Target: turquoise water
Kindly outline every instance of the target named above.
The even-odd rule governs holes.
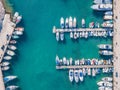
[[[73,57],[74,59],[85,58],[101,58],[98,53],[98,51],[97,44],[104,43],[112,43],[110,39],[99,38],[81,39],[80,38],[78,42],[72,41],[69,37],[69,35],[65,35],[66,41],[65,43],[57,43],[55,37],[52,33],[52,29],[54,25],[58,27],[59,27],[59,21],[61,16],[65,18],[70,16],[75,17],[77,18],[78,22],[78,26],[80,26],[81,18],[85,18],[88,26],[88,22],[95,21],[102,22],[102,14],[100,13],[93,12],[91,8],[89,7],[93,4],[92,3],[93,0],[41,0],[10,0],[11,4],[15,11],[18,11],[23,16],[23,20],[20,24],[25,27],[25,31],[24,34],[19,41],[17,45],[18,49],[18,51],[16,51],[16,56],[13,60],[11,65],[12,69],[10,72],[10,74],[18,75],[19,79],[16,85],[20,85],[21,90],[71,90],[97,90],[97,87],[96,82],[101,79],[102,76],[108,76],[101,74],[96,76],[96,78],[88,77],[85,78],[85,82],[77,84],[73,83],[73,84],[70,83],[68,77],[68,71],[57,71],[55,68],[55,60],[56,54],[60,56],[62,58],[64,55],[68,58]]]

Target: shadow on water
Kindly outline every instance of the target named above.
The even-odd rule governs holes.
[[[93,14],[96,18],[100,17],[98,18],[103,18],[104,14],[104,12],[103,11],[97,12],[99,11],[94,11],[93,9]]]

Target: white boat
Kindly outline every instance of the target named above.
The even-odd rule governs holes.
[[[64,39],[64,33],[60,33],[60,38],[62,42]]]
[[[60,20],[60,25],[63,30],[64,27],[64,18],[62,16]]]
[[[104,86],[105,81],[104,83],[104,81],[101,81],[96,84],[99,86]]]
[[[112,87],[113,86],[112,82],[106,82],[105,81],[104,86],[108,87]]]
[[[84,78],[82,70],[80,68],[79,73],[79,78],[82,83],[84,79]]]
[[[77,39],[77,34],[78,33],[74,32],[74,39]]]
[[[104,20],[112,20],[113,18],[113,16],[111,15],[105,15],[104,18]]]
[[[6,71],[10,69],[10,67],[8,66],[3,66],[5,67],[1,67],[2,71]]]
[[[14,29],[17,31],[22,31],[23,33],[24,29],[23,27],[18,27]]]
[[[104,28],[113,28],[113,24],[111,23],[107,23],[105,22],[100,25]]]
[[[73,61],[71,57],[70,59],[70,64],[71,66]]]
[[[112,87],[105,87],[105,89],[103,90],[113,90]]]
[[[76,25],[77,21],[76,23],[76,18],[74,16],[73,23],[73,28],[76,28],[77,24]]]
[[[16,22],[16,20],[19,15],[18,11],[17,13],[16,11],[13,17],[13,22]]]
[[[56,60],[55,58],[56,64],[57,65],[61,64],[60,63],[59,58],[56,54]]]
[[[7,62],[3,62],[2,61],[1,66],[7,66],[11,63]]]
[[[110,44],[100,44],[98,45],[99,49],[107,49],[112,50],[112,45]]]
[[[12,40],[8,43],[12,44],[16,44],[18,42],[16,40]]]
[[[73,26],[73,21],[71,15],[69,18],[69,28],[72,28]]]
[[[85,19],[82,19],[81,24],[82,24],[82,28],[85,28]]]
[[[13,40],[14,39],[18,39],[20,37],[16,35],[12,35]]]
[[[23,35],[23,32],[21,31],[14,31],[13,34],[18,35]]]
[[[70,69],[69,72],[69,78],[70,82],[73,82],[74,74],[74,73],[73,69]]]
[[[16,50],[17,48],[13,45],[8,45],[8,48],[12,50]]]
[[[67,63],[66,57],[63,57],[63,64],[66,65]]]
[[[65,23],[65,28],[69,28],[69,20],[70,19],[66,18]]]
[[[83,69],[82,72],[83,70],[83,75],[86,76],[86,69],[84,67]]]
[[[105,81],[112,82],[113,78],[112,80],[112,77],[103,77],[102,80]]]
[[[7,76],[3,78],[4,83],[6,83],[13,80],[17,78],[17,76]]]
[[[96,76],[96,71],[93,67],[92,71],[92,75],[93,77]]]
[[[11,85],[9,86],[8,87],[7,85],[6,90],[15,90],[19,88],[19,86]]]
[[[16,24],[17,24],[21,21],[22,17],[23,16],[18,16],[16,20]]]
[[[113,12],[112,11],[109,11],[105,12],[105,15],[113,15]]]
[[[91,69],[89,67],[87,70],[88,72],[89,77],[91,74]]]
[[[110,56],[108,55],[113,55],[113,52],[112,51],[102,50],[98,52],[102,55],[105,55]]]
[[[74,78],[76,83],[80,82],[79,81],[79,75],[78,70],[74,70]]]
[[[71,65],[70,64],[69,60],[67,60],[67,66]]]
[[[7,54],[11,56],[14,56],[15,54],[13,51],[9,50],[7,50]]]
[[[10,56],[4,56],[3,58],[6,60],[11,60],[13,58]]]
[[[100,86],[99,88],[98,86],[98,90],[105,90],[105,86]]]
[[[96,4],[111,4],[112,2],[112,0],[94,0],[93,2]]]
[[[74,37],[73,32],[70,32],[70,38],[73,38]]]
[[[59,32],[56,32],[56,40],[59,41]]]
[[[96,5],[92,5],[91,7],[93,10],[102,11],[108,11],[112,10],[112,4],[94,4]]]
[[[109,68],[103,68],[103,73],[108,73],[109,72]]]

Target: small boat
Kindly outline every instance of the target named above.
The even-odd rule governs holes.
[[[16,22],[16,20],[19,15],[18,11],[17,13],[16,11],[13,17],[13,22]]]
[[[17,76],[7,76],[3,78],[4,83],[6,83],[13,80],[17,78]]]
[[[9,50],[7,50],[7,54],[11,56],[14,56],[15,54],[13,51]]]
[[[112,45],[110,44],[100,44],[98,45],[99,49],[107,49],[112,50]]]
[[[81,82],[84,80],[83,73],[81,69],[79,71],[79,78]]]
[[[23,33],[24,29],[23,27],[18,27],[14,29],[17,31],[22,31]]]
[[[82,72],[83,70],[83,75],[86,76],[86,69],[84,67],[83,69]]]
[[[74,16],[73,23],[73,28],[76,28],[77,24],[76,26],[76,18]]]
[[[70,59],[70,64],[71,66],[73,61],[71,57]]]
[[[64,33],[60,33],[60,38],[62,42],[64,39]]]
[[[109,11],[105,12],[105,15],[113,15],[113,12],[112,11]]]
[[[80,82],[79,81],[79,75],[78,70],[74,70],[74,78],[76,83]]]
[[[100,90],[105,90],[105,86],[101,86],[97,89]]]
[[[62,16],[60,20],[60,25],[63,30],[64,27],[64,18]]]
[[[8,48],[12,50],[16,50],[17,48],[13,45],[8,45]]]
[[[105,90],[113,90],[112,87],[105,87]]]
[[[112,82],[106,82],[105,81],[104,86],[109,87],[111,87],[111,89],[113,85]]]
[[[69,18],[69,28],[72,28],[73,26],[73,21],[71,15]]]
[[[5,67],[1,67],[2,72],[3,71],[6,71],[10,69],[10,67],[8,66],[3,66]]]
[[[93,67],[92,71],[92,75],[93,77],[96,76],[96,71]]]
[[[7,85],[6,90],[15,90],[19,88],[19,86],[11,85],[9,86],[8,87]]]
[[[90,28],[94,28],[95,25],[94,22],[91,22],[89,25]]]
[[[113,78],[112,80],[112,77],[103,77],[102,80],[105,81],[112,82]]]
[[[85,19],[82,19],[81,24],[82,24],[82,28],[85,28]]]
[[[65,28],[69,28],[69,20],[70,19],[66,18],[65,23]]]
[[[111,15],[105,15],[104,18],[104,20],[112,20],[113,18],[113,16]]]
[[[56,32],[56,40],[59,41],[59,32]]]
[[[70,82],[73,82],[74,73],[73,69],[70,69],[69,72],[69,78]]]
[[[14,39],[18,39],[20,37],[16,35],[12,35],[13,40]]]
[[[91,7],[93,10],[102,11],[108,11],[112,10],[112,4],[94,4],[96,5],[92,5]]]
[[[18,42],[16,40],[12,40],[8,43],[12,44],[16,44]]]
[[[22,17],[23,16],[18,16],[16,20],[16,24],[17,24],[21,21]]]
[[[70,32],[70,38],[73,38],[74,34],[73,36],[73,32]]]
[[[93,2],[96,4],[111,4],[112,2],[112,0],[94,0]]]
[[[3,62],[2,61],[1,66],[7,66],[11,63],[7,62]]]
[[[77,34],[78,33],[74,32],[74,39],[77,39]]]
[[[66,57],[63,57],[63,64],[66,65],[67,65],[67,62]]]
[[[91,69],[90,68],[86,69],[88,70],[88,74],[90,77],[91,73]]]
[[[14,31],[13,34],[16,35],[23,35],[23,32],[21,31]]]
[[[96,84],[99,86],[104,86],[105,81],[101,81]]]
[[[4,56],[3,58],[6,60],[11,60],[13,58],[10,56]]]
[[[99,28],[100,26],[100,25],[97,21],[95,24],[95,28]]]
[[[67,66],[71,65],[70,64],[69,60],[67,60]]]
[[[60,63],[59,58],[56,54],[56,60],[55,58],[56,62],[57,67]]]
[[[98,52],[102,55],[108,55],[106,56],[110,55],[113,55],[113,52],[112,51],[102,50]]]

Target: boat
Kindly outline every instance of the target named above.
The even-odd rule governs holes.
[[[92,5],[91,7],[93,10],[102,11],[108,11],[112,10],[112,4],[94,4],[96,5]]]
[[[7,50],[7,54],[11,56],[14,56],[15,54],[13,51],[9,50]]]
[[[74,73],[73,69],[70,69],[69,72],[69,78],[70,82],[73,82]]]
[[[66,65],[67,63],[66,57],[63,57],[63,64]]]
[[[79,81],[79,75],[78,70],[74,70],[74,78],[76,83],[80,82]]]
[[[55,58],[56,62],[57,67],[60,63],[59,58],[56,54],[56,60]]]
[[[91,69],[89,67],[87,70],[88,72],[89,77],[91,74]]]
[[[69,20],[70,19],[66,18],[65,23],[65,28],[69,28]]]
[[[6,89],[7,90],[15,90],[19,88],[19,86],[13,85],[9,85],[11,86],[7,86]]]
[[[10,69],[10,67],[8,66],[3,66],[5,67],[1,67],[2,72],[3,71],[6,71]]]
[[[104,28],[113,28],[113,24],[111,23],[107,23],[105,22],[100,25]]]
[[[1,66],[7,66],[11,63],[7,62],[3,62],[2,61]]]
[[[8,45],[8,48],[12,50],[16,50],[17,48],[13,45]]]
[[[82,70],[80,68],[79,73],[79,78],[82,83],[84,79]]]
[[[73,38],[74,34],[73,36],[73,32],[70,32],[70,38]]]
[[[59,32],[56,32],[56,40],[59,41]]]
[[[110,44],[99,44],[98,47],[100,49],[107,49],[112,50],[112,45]]]
[[[14,31],[13,34],[16,35],[23,35],[23,32],[21,31]]]
[[[113,55],[113,52],[111,51],[106,50],[102,50],[98,52],[102,55],[105,55],[110,56],[108,55]]]
[[[83,70],[83,75],[86,76],[86,69],[84,67],[83,69],[82,72]]]
[[[81,24],[82,24],[82,28],[85,28],[85,19],[82,19]]]
[[[106,15],[102,18],[104,18],[104,20],[112,20],[113,18],[113,16],[111,15]]]
[[[95,25],[94,22],[90,22],[92,23],[89,23],[89,28],[94,28]]]
[[[96,85],[100,86],[104,86],[105,81],[101,81],[96,83],[98,84]]]
[[[70,65],[72,65],[72,61],[73,62],[71,57],[70,60]]]
[[[113,11],[108,11],[104,13],[106,14],[104,15],[113,15]]]
[[[92,71],[92,75],[93,77],[96,76],[96,71],[93,67]]]
[[[17,76],[7,76],[3,78],[4,83],[6,83],[13,80],[17,78]]]
[[[16,24],[17,24],[21,21],[22,17],[23,16],[18,16],[16,20]]]
[[[93,2],[96,4],[111,4],[112,2],[112,0],[94,0]]]
[[[113,81],[112,77],[103,77],[102,80],[105,81],[112,82]]]
[[[64,18],[62,16],[60,20],[60,25],[63,30],[64,27]]]
[[[3,59],[7,60],[11,60],[13,58],[10,56],[4,56]]]
[[[105,89],[103,90],[113,90],[112,87],[105,87]]]
[[[104,86],[108,87],[112,87],[113,86],[112,82],[106,82],[105,81]]]
[[[76,28],[77,24],[76,26],[76,18],[74,16],[73,23],[73,28]]]
[[[105,86],[100,86],[99,88],[98,86],[98,90],[105,90]]]
[[[64,33],[60,33],[60,38],[62,42],[64,39]]]
[[[16,30],[14,31],[22,31],[23,33],[24,29],[23,27],[18,27],[14,29]]]
[[[77,34],[78,33],[74,32],[74,39],[77,39]]]
[[[12,40],[8,43],[12,44],[16,44],[18,42],[16,40]]]
[[[17,12],[15,12],[13,18],[13,22],[16,22],[16,20],[19,15],[19,13]]]
[[[12,35],[13,40],[14,39],[18,39],[20,37],[16,35]]]
[[[69,28],[72,28],[73,26],[72,27],[73,23],[71,15],[69,18]]]

